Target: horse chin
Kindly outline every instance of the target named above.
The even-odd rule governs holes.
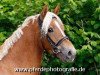
[[[73,59],[71,58],[69,58],[71,59],[67,58],[67,56],[62,53],[59,53],[55,55],[63,62],[73,62],[74,61],[74,57]]]

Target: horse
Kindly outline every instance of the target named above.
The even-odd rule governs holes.
[[[65,35],[64,30],[64,26],[60,18],[57,16],[59,11],[59,6],[56,6],[56,7],[53,12],[49,12],[48,10],[48,6],[46,5],[45,5],[41,13],[34,16],[31,16],[27,17],[20,27],[18,27],[8,39],[6,39],[4,43],[0,46],[0,75],[38,75],[41,73],[39,72],[34,72],[30,73],[26,72],[15,72],[14,69],[17,68],[29,68],[34,67],[39,68],[41,67],[41,63],[44,50],[48,52],[52,55],[59,58],[60,60],[64,62],[69,61],[73,61],[75,59],[76,51],[76,50],[71,42],[68,37],[68,36]]]

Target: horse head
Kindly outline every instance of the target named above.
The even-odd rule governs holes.
[[[65,35],[64,30],[64,26],[61,20],[57,15],[59,11],[59,7],[60,9],[59,4],[54,10],[53,14],[52,12],[48,12],[48,7],[46,6],[45,5],[41,13],[42,14],[40,14],[38,19],[39,25],[41,29],[42,42],[44,49],[51,53],[52,54],[53,54],[59,58],[63,61],[73,61],[75,57],[76,53],[76,50],[71,42],[68,37],[68,36]]]

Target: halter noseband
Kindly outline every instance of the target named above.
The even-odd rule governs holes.
[[[52,40],[47,34],[47,38],[50,44],[53,48],[53,53],[56,54],[61,52],[59,48],[58,47],[64,40],[68,39],[70,39],[66,36],[62,38],[56,43],[53,41]]]
[[[58,47],[64,40],[68,39],[70,39],[66,36],[62,38],[56,43],[47,35],[46,36],[49,42],[53,49],[53,53],[56,54],[61,52],[61,51]],[[43,21],[40,19],[40,15],[38,18],[38,22],[40,29],[42,26]]]

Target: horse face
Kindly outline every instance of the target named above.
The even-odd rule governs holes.
[[[47,38],[49,42],[52,47],[53,50],[52,51],[55,55],[63,61],[73,61],[75,57],[76,51],[74,47],[68,38],[65,34],[64,32],[64,28],[63,23],[62,23],[58,20],[56,19],[58,18],[53,17],[53,18],[50,25],[48,29]]]
[[[59,6],[57,6],[54,10],[54,12],[55,16],[51,15],[48,16],[50,17],[47,17],[48,11],[48,7],[46,6],[45,6],[40,15],[40,20],[41,20],[40,24],[43,20],[43,25],[40,27],[43,27],[42,30],[43,31],[48,33],[44,33],[46,34],[46,39],[44,39],[44,44],[43,42],[44,49],[45,49],[51,53],[52,53],[62,60],[63,61],[73,61],[75,57],[76,51],[74,47],[68,38],[65,34],[64,32],[64,28],[63,24],[60,19],[56,17],[59,11]],[[46,17],[48,18],[44,19]],[[51,19],[48,19],[49,18]]]

